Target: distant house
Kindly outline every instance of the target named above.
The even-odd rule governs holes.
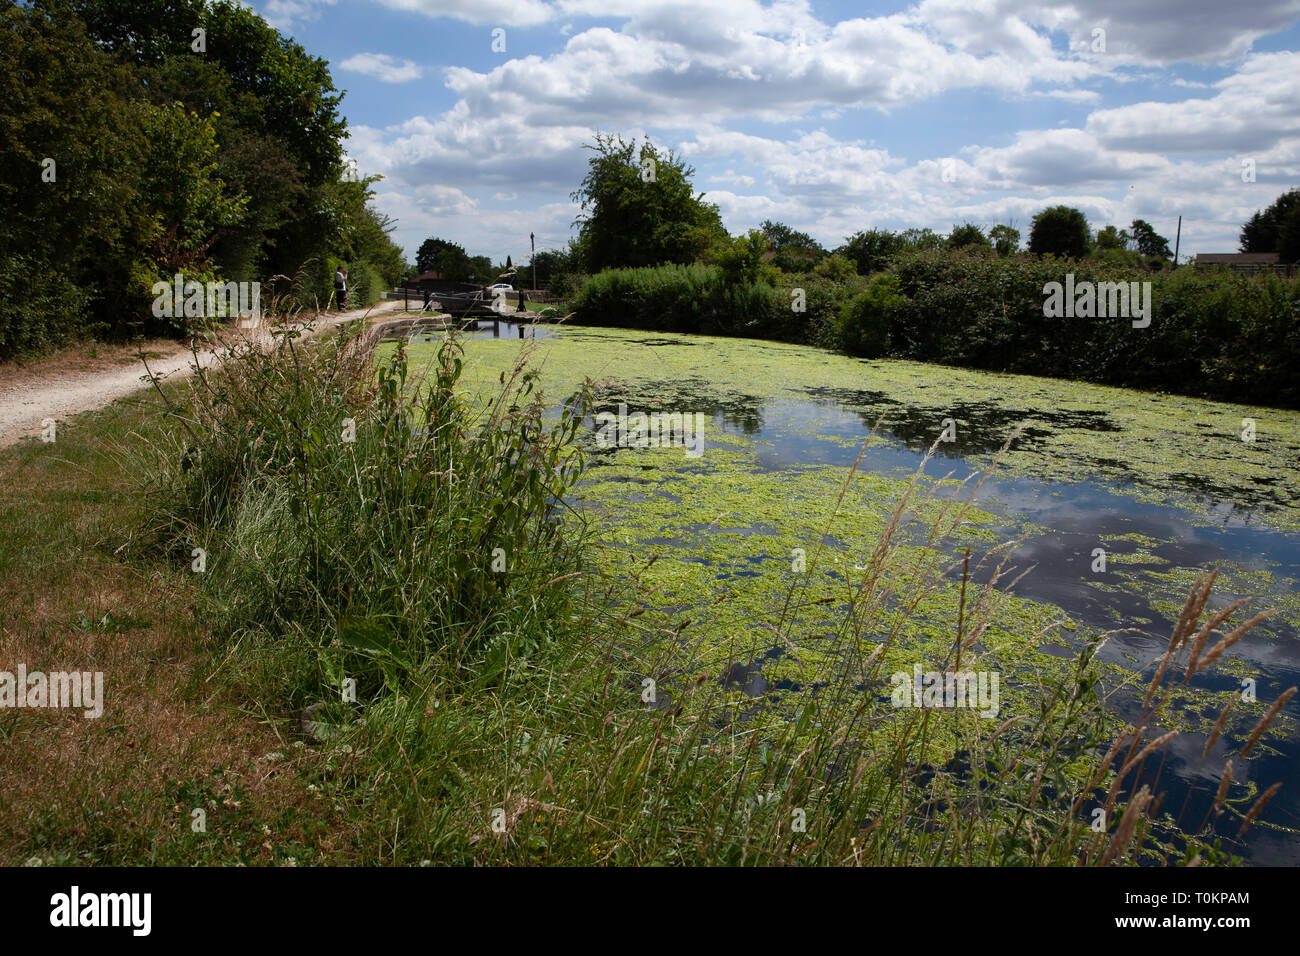
[[[1279,261],[1279,253],[1198,253],[1194,265],[1228,265],[1273,264]]]
[[[1196,268],[1224,268],[1239,272],[1248,273],[1273,272],[1289,276],[1296,274],[1298,266],[1280,262],[1278,253],[1198,253],[1193,264]]]

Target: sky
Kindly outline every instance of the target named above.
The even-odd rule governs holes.
[[[1012,224],[1026,240],[1034,213],[1061,202],[1082,209],[1093,228],[1145,218],[1173,245],[1181,214],[1181,255],[1237,251],[1241,222],[1300,182],[1300,0],[1071,0],[924,0],[912,3],[854,3],[800,0],[255,0],[248,5],[330,65],[349,127],[348,153],[362,175],[380,174],[375,205],[398,222],[394,235],[411,261],[423,239],[436,235],[496,261],[527,259],[531,231],[539,250],[564,246],[579,210],[570,195],[583,177],[595,131],[650,138],[692,164],[696,188],[719,207],[728,231],[737,235],[767,219],[785,222],[833,248],[860,229]]]

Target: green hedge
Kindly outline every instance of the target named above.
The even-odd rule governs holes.
[[[701,334],[746,336],[809,344],[833,345],[836,339],[835,318],[846,295],[841,287],[829,280],[808,276],[783,280],[779,289],[765,283],[726,283],[719,266],[696,263],[604,271],[588,278],[571,302],[575,321],[584,324]],[[795,309],[794,289],[803,289],[802,312]]]
[[[1300,354],[1300,284],[1272,276],[1250,277],[1227,272],[1198,272],[1187,268],[1154,274],[1091,261],[1081,262],[1023,256],[999,259],[955,251],[938,251],[902,256],[893,265],[904,300],[888,309],[888,355],[984,369],[1032,374],[1167,391],[1246,403],[1300,407],[1300,377],[1293,373]],[[1135,329],[1129,319],[1118,317],[1045,317],[1045,284],[1065,281],[1068,272],[1077,282],[1151,282],[1151,326]]]
[[[378,269],[365,260],[354,263],[348,275],[349,293],[349,306],[353,308],[365,308],[375,305],[390,286],[386,284]]]
[[[85,294],[69,279],[34,259],[26,257],[0,258],[0,359],[35,354],[66,343],[94,330],[86,323]]]
[[[890,270],[867,281],[810,275],[781,277],[778,289],[764,283],[727,285],[717,266],[698,264],[604,271],[588,279],[573,301],[576,321],[586,324],[678,332],[755,337],[842,349],[854,355],[906,358],[959,366],[1096,382],[1264,405],[1300,407],[1300,283],[1271,276],[1250,277],[1228,272],[1201,272],[1186,268],[1154,273],[1121,262],[1064,260],[1021,255],[999,258],[987,251],[934,250],[897,256]],[[1047,283],[1065,283],[1068,273],[1079,282],[1151,282],[1151,325],[1134,329],[1131,317],[1051,317],[1044,314]],[[802,311],[793,308],[797,290],[802,290]]]

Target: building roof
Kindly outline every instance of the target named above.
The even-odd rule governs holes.
[[[1196,257],[1196,264],[1271,263],[1278,263],[1280,254],[1275,253],[1199,253]]]

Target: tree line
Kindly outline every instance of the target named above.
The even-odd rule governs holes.
[[[692,189],[694,169],[670,151],[657,149],[648,138],[638,142],[598,133],[588,147],[592,152],[585,177],[572,195],[581,208],[578,237],[562,252],[554,253],[561,268],[592,274],[605,269],[699,262],[725,264],[729,259],[744,258],[759,244],[766,261],[781,272],[842,271],[843,263],[824,264],[827,259],[841,257],[863,276],[885,269],[892,259],[904,253],[940,249],[988,250],[1004,258],[1021,251],[1021,232],[1011,224],[998,224],[986,229],[971,222],[955,225],[946,237],[928,228],[861,230],[831,250],[790,225],[769,220],[743,236],[731,237],[723,227],[717,206]],[[1081,209],[1055,204],[1034,215],[1024,249],[1031,255],[1078,259],[1095,258],[1116,265],[1156,270],[1168,267],[1173,258],[1169,240],[1144,219],[1134,219],[1126,229],[1107,224],[1094,231]],[[1242,227],[1240,247],[1242,252],[1278,252],[1285,262],[1300,260],[1300,190],[1289,191]]]
[[[714,206],[689,188],[691,167],[644,141],[637,148],[616,139],[598,138],[576,198],[581,204],[578,235],[566,252],[579,270],[570,306],[581,323],[667,331],[767,338],[834,349],[869,358],[907,358],[983,369],[1034,374],[1290,407],[1300,406],[1293,370],[1300,357],[1300,284],[1274,277],[1172,268],[1168,240],[1144,220],[1092,230],[1083,211],[1059,204],[1034,216],[1024,252],[1015,226],[956,225],[946,237],[928,229],[861,230],[832,250],[787,224],[769,221],[739,237],[725,234]],[[1148,323],[1136,329],[1127,317],[1093,318],[1090,310],[1053,318],[1044,307],[1044,292],[1070,272],[1086,284],[1130,285],[1138,274],[1152,285]],[[1252,251],[1286,236],[1297,194],[1286,194],[1243,226],[1242,245]]]
[[[403,252],[388,238],[394,224],[370,205],[376,177],[359,178],[346,167],[343,146],[347,128],[327,63],[276,31],[248,8],[224,0],[39,0],[22,5],[5,0],[0,6],[0,200],[7,212],[0,226],[0,357],[27,354],[88,333],[111,336],[184,332],[185,318],[160,319],[151,313],[152,285],[179,272],[197,281],[261,282],[309,307],[328,300],[332,270],[344,264],[363,300],[401,279]]]
[[[585,176],[571,195],[580,208],[577,236],[564,248],[541,251],[533,256],[538,283],[566,296],[576,293],[587,276],[609,269],[700,263],[720,265],[731,274],[751,280],[780,273],[842,275],[848,268],[865,277],[885,269],[897,257],[912,252],[943,249],[985,250],[1004,258],[1022,251],[1022,233],[1012,224],[996,224],[987,229],[969,221],[955,226],[946,236],[927,228],[861,230],[829,250],[808,234],[770,219],[740,237],[727,234],[718,207],[693,189],[694,168],[670,150],[658,149],[649,138],[628,141],[619,136],[597,132],[586,148],[591,151]],[[1154,271],[1172,266],[1170,240],[1140,217],[1124,228],[1107,223],[1094,231],[1081,209],[1055,204],[1034,215],[1024,248],[1030,255],[1100,260],[1111,265]],[[1241,252],[1279,252],[1283,261],[1300,260],[1300,190],[1293,190],[1253,217],[1241,230]],[[425,240],[416,259],[419,272],[438,271],[446,278],[486,285],[497,280],[512,264],[492,264],[487,256],[469,256],[460,244],[436,237]],[[521,267],[524,286],[533,281],[529,267]]]

